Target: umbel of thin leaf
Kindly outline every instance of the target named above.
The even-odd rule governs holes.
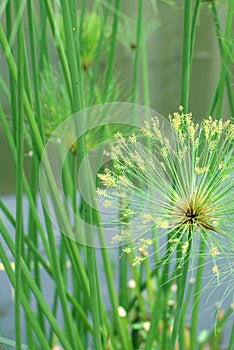
[[[110,207],[121,211],[121,216],[108,223],[115,225],[121,222],[121,229],[113,238],[113,242],[126,243],[135,240],[138,254],[134,259],[133,265],[140,263],[152,251],[149,247],[154,243],[151,234],[153,225],[157,228],[157,243],[159,250],[164,251],[168,238],[171,243],[171,255],[175,249],[180,246],[183,260],[189,246],[188,237],[189,227],[192,231],[192,253],[196,252],[198,242],[203,239],[214,262],[213,273],[219,275],[216,257],[221,254],[228,255],[228,245],[231,238],[231,229],[233,224],[234,202],[234,179],[233,175],[234,165],[233,143],[234,139],[234,126],[231,121],[215,120],[211,117],[205,119],[199,124],[195,124],[191,113],[183,113],[182,106],[179,111],[169,116],[170,124],[170,137],[165,131],[156,116],[145,122],[139,132],[128,137],[124,137],[120,132],[115,135],[116,141],[111,149],[103,152],[113,159],[113,169],[106,169],[103,173],[98,175],[102,185],[97,190],[104,207]],[[123,248],[126,253],[131,253],[132,246]]]

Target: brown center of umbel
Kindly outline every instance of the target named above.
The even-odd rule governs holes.
[[[212,219],[211,212],[211,207],[205,205],[203,201],[199,201],[191,199],[187,206],[183,208],[180,212],[182,217],[180,221],[176,226],[183,225],[196,225],[205,229],[208,229],[212,231],[217,232],[217,231],[213,226],[208,223],[213,220]]]
[[[196,219],[197,217],[198,219],[198,213],[195,212],[197,211],[192,208],[187,208],[189,209],[185,212],[184,216],[188,218],[187,222],[192,224],[195,223]]]

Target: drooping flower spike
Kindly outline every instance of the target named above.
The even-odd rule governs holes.
[[[120,133],[115,134],[116,142],[110,150],[106,150],[105,154],[113,159],[113,170],[108,169],[102,174],[98,175],[103,187],[97,190],[103,205],[120,211],[121,215],[111,220],[110,225],[121,223],[121,230],[113,237],[113,241],[123,244],[131,241],[135,241],[138,252],[132,264],[136,265],[149,255],[149,251],[154,254],[150,248],[157,241],[158,253],[164,253],[169,240],[171,244],[171,255],[178,247],[181,251],[182,262],[191,242],[193,255],[197,250],[198,243],[202,239],[206,244],[206,253],[209,253],[213,261],[213,273],[218,276],[219,272],[215,259],[221,254],[229,255],[228,247],[233,234],[234,194],[234,155],[233,151],[234,131],[234,126],[231,121],[215,120],[211,117],[203,120],[201,124],[195,124],[191,113],[184,113],[181,107],[180,111],[169,116],[170,130],[165,130],[164,125],[160,125],[158,118],[154,117],[144,123],[144,127],[129,137],[125,137]],[[151,237],[152,227],[157,227],[157,237]],[[133,248],[133,244],[124,251],[130,253]]]

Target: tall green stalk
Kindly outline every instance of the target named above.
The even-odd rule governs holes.
[[[47,37],[48,31],[47,32],[48,23],[47,19],[48,20],[45,6],[43,2],[44,1],[40,1],[38,5],[39,5],[40,21],[38,33],[39,35],[38,39],[39,49],[39,53],[38,66],[40,71],[44,71],[50,63],[49,61],[48,40],[48,35]]]
[[[115,11],[113,20],[110,50],[108,58],[108,65],[105,80],[104,102],[108,101],[109,89],[109,88],[111,84],[112,74],[113,76],[114,63],[117,39],[117,34],[119,18],[119,14],[118,14],[120,6],[120,0],[115,0]]]
[[[40,276],[38,259],[36,254],[33,254],[33,250],[29,249],[26,252],[25,256],[26,264],[30,269],[32,260],[34,264],[34,272],[35,282],[41,290]],[[37,228],[33,216],[32,211],[30,210],[28,222],[28,233],[27,237],[34,242],[36,247],[38,247],[37,236]],[[33,332],[30,323],[26,315],[25,321],[27,330],[27,343],[31,350],[35,350],[36,345],[34,339]],[[32,192],[32,196],[35,203],[36,201],[36,177],[32,177],[30,183],[30,188]],[[38,302],[37,304],[38,314],[40,322],[40,327],[45,334],[44,316],[40,308]],[[26,297],[29,303],[31,299],[31,295],[29,287],[25,280],[22,280],[23,286],[23,290]],[[35,164],[35,159],[34,157],[31,167],[31,170],[34,174]],[[25,239],[25,234],[24,237]]]
[[[23,158],[24,148],[23,144],[24,136],[24,105],[23,101],[24,85],[24,35],[22,18],[21,16],[17,34],[17,48],[18,54],[17,59],[18,71],[17,100],[17,112],[16,135],[17,158],[16,159],[16,230],[15,247],[16,245],[15,268],[15,324],[16,346],[16,350],[21,350],[21,317],[20,313],[21,289],[21,260],[23,241],[23,168]],[[16,0],[16,11],[20,11],[20,1]]]
[[[100,36],[98,42],[95,56],[94,60],[94,64],[92,70],[92,75],[90,85],[90,95],[88,103],[88,106],[90,106],[92,102],[92,96],[93,98],[95,84],[98,72],[98,70],[101,54],[102,45],[105,33],[107,20],[109,12],[109,6],[106,6],[104,14],[103,22],[103,26],[101,30]],[[108,4],[110,4],[112,0],[108,0]]]
[[[55,40],[59,58],[67,89],[70,100],[72,101],[72,95],[71,76],[70,78],[68,63],[66,57],[65,48],[62,42],[59,32],[58,24],[56,23],[52,6],[50,0],[43,0],[47,11],[47,15],[49,20],[51,29]]]
[[[15,142],[16,142],[16,126],[17,104],[16,87],[15,87],[13,74],[10,69],[9,71],[9,75],[10,91],[10,101],[12,116],[12,120],[13,134]],[[13,1],[8,1],[7,5],[6,6],[6,23],[7,35],[7,39],[10,40],[11,33],[12,29],[12,5]],[[11,49],[12,54],[13,56],[13,49]]]
[[[134,62],[133,73],[132,93],[132,102],[136,104],[138,97],[137,95],[138,91],[138,86],[139,68],[139,64],[141,48],[142,30],[142,24],[143,6],[143,2],[142,0],[138,0],[138,14],[137,23],[136,42],[136,46]]]
[[[29,36],[30,40],[30,55],[32,67],[32,80],[34,91],[35,102],[35,106],[36,118],[43,142],[45,138],[44,133],[42,120],[41,109],[40,99],[39,84],[39,76],[40,72],[38,69],[38,63],[36,59],[36,55],[35,32],[35,25],[33,19],[33,15],[32,0],[27,1],[28,15]]]
[[[205,253],[206,245],[205,240],[201,237],[199,253],[198,265],[197,270],[195,288],[194,292],[193,305],[191,321],[191,329],[190,348],[191,350],[195,350],[196,348],[196,340],[197,332],[198,320],[200,301],[201,291],[202,281],[202,277],[204,265]]]
[[[220,51],[221,58],[222,56],[223,58],[224,45],[223,45],[221,28],[220,27],[219,19],[217,11],[215,2],[213,0],[212,5],[212,9],[214,20],[215,29]],[[225,75],[226,81],[226,86],[231,114],[234,115],[234,104],[233,100],[231,84],[230,80],[229,73],[230,72],[226,71],[226,77]],[[218,81],[214,94],[208,113],[208,115],[212,115],[214,113],[215,107],[218,101],[218,94],[220,86]]]
[[[159,324],[160,318],[164,312],[163,308],[165,307],[165,304],[161,301],[167,299],[167,295],[165,297],[164,293],[166,292],[166,295],[168,291],[168,289],[169,271],[170,261],[169,259],[171,254],[171,246],[170,235],[168,235],[166,252],[162,263],[164,264],[161,277],[159,280],[159,284],[157,288],[157,297],[154,303],[153,310],[151,316],[151,322],[150,329],[148,334],[146,343],[145,350],[151,350],[152,346],[154,340],[158,338],[159,330]]]
[[[196,33],[196,29],[199,12],[201,0],[196,0],[194,7],[193,18],[192,17],[191,32],[190,50],[190,69],[191,71],[193,55],[194,51],[195,41]]]
[[[180,103],[184,108],[185,112],[188,112],[189,94],[190,77],[191,53],[191,22],[192,4],[192,0],[185,0],[184,3],[184,17],[183,38],[183,43],[182,64],[182,68],[181,89],[181,99]]]
[[[31,0],[27,1],[28,19],[29,32],[30,46],[30,55],[32,67],[32,82],[34,93],[36,118],[38,125],[39,130],[43,141],[45,139],[42,120],[39,90],[39,75],[38,64],[36,58],[35,30],[35,23],[33,19],[33,5]],[[32,197],[36,207],[36,203],[38,176],[37,172],[39,166],[39,162],[37,158],[36,151],[34,144],[32,144],[32,150],[34,156],[32,160],[31,171],[31,181],[30,186]],[[33,214],[32,209],[30,209],[29,220],[29,236],[35,244],[38,248],[37,226]],[[37,257],[34,253],[32,256],[33,257],[34,267],[35,281],[41,290],[41,286],[40,267]],[[38,317],[41,329],[45,332],[45,328],[44,317],[43,313],[38,303],[37,302]],[[31,251],[29,249],[29,262],[30,260],[30,255]],[[32,344],[31,343],[30,347],[36,346]]]
[[[148,64],[147,57],[146,40],[145,35],[144,31],[143,31],[141,39],[142,39],[142,63],[143,81],[144,100],[144,106],[148,107],[150,106],[150,102],[149,85],[149,81]]]
[[[174,350],[181,322],[181,318],[183,310],[183,304],[186,285],[187,280],[190,257],[192,241],[192,228],[189,228],[188,238],[187,239],[189,244],[188,247],[184,260],[184,265],[183,263],[181,274],[178,278],[178,286],[177,297],[177,301],[176,305],[177,305],[174,323],[173,326],[171,339],[170,350]]]
[[[118,302],[113,279],[113,274],[109,257],[107,248],[103,248],[102,247],[101,252],[102,252],[103,264],[105,272],[105,276],[107,281],[108,289],[109,294],[113,312],[113,317],[119,336],[119,340],[123,349],[126,350],[130,350],[133,348],[132,347],[130,339],[128,332],[128,328],[126,326],[122,321],[118,313]],[[100,220],[100,215],[96,214],[95,218],[98,228],[99,237],[101,246],[104,247],[106,246],[106,244],[102,229],[101,218]]]
[[[221,118],[222,109],[225,83],[229,60],[231,54],[230,49],[230,45],[232,38],[233,19],[234,5],[234,1],[232,0],[228,0],[228,7],[227,12],[226,27],[224,39],[225,41],[223,47],[223,51],[220,75],[218,89],[218,96],[217,103],[216,116],[217,118]]]
[[[183,38],[182,65],[181,93],[181,98],[180,102],[183,107],[185,112],[188,112],[189,104],[189,96],[190,78],[195,38],[195,30],[197,19],[198,12],[199,8],[199,1],[196,2],[195,11],[192,20],[192,0],[184,0],[184,15]],[[179,332],[180,336],[179,339],[181,343],[181,346],[184,346],[183,342],[184,337],[181,337],[181,332],[178,331],[183,328],[184,315],[183,314],[183,302],[186,285],[187,276],[188,272],[188,266],[190,258],[191,242],[191,229],[189,229],[188,239],[189,245],[185,258],[184,265],[183,264],[181,275],[178,279],[177,306],[175,318],[172,332],[170,349],[174,350],[175,344]],[[179,254],[179,251],[176,253]]]

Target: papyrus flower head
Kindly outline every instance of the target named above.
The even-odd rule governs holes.
[[[158,228],[156,237],[159,250],[163,251],[169,239],[172,253],[178,246],[184,256],[188,248],[188,240],[192,240],[195,253],[197,244],[202,238],[206,243],[207,249],[214,262],[213,274],[219,275],[215,261],[217,254],[215,252],[228,254],[228,243],[232,233],[234,206],[234,179],[233,175],[234,165],[233,143],[234,139],[234,126],[230,121],[216,120],[211,117],[205,119],[199,124],[195,124],[191,113],[183,113],[182,107],[180,110],[169,117],[171,130],[167,131],[155,116],[146,122],[143,127],[131,136],[125,137],[120,133],[116,134],[114,146],[106,153],[113,156],[113,169],[99,175],[102,185],[109,190],[104,193],[108,198],[108,205],[116,209],[121,213],[115,221],[121,223],[122,227],[126,225],[131,232],[125,241],[124,235],[118,234],[118,242],[125,243],[135,239],[139,255],[142,259],[136,258],[140,263],[151,249],[150,245],[142,247],[139,236],[151,236],[152,227]]]

